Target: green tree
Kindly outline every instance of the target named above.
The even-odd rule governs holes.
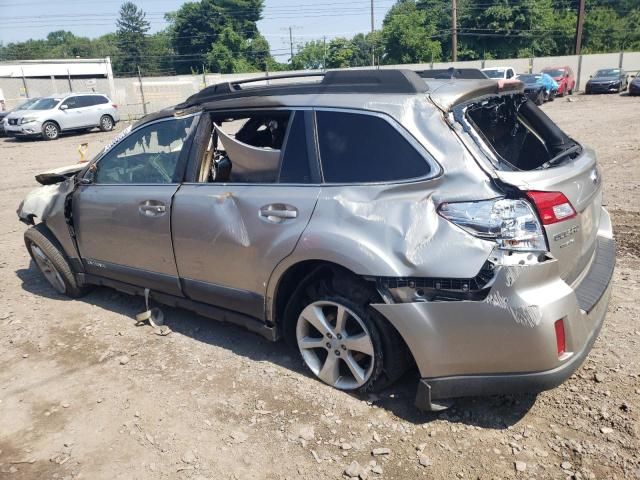
[[[424,10],[418,8],[414,0],[400,0],[389,11],[383,22],[382,37],[384,45],[384,63],[390,64],[399,63],[418,63],[440,60],[442,49],[435,26],[430,21]]]
[[[132,2],[125,2],[121,7],[119,13],[119,18],[117,21],[117,38],[120,54],[116,63],[119,72],[130,73],[136,72],[138,65],[143,65],[147,46],[146,34],[150,28],[150,24],[146,19],[146,14]]]
[[[305,43],[304,45],[298,45],[297,51],[294,55],[291,62],[292,69],[297,70],[303,70],[310,69],[312,70],[325,68],[325,60],[328,44],[322,40],[314,40]]]
[[[171,40],[174,51],[180,57],[176,62],[176,71],[188,73],[192,69],[199,69],[202,62],[214,61],[208,66],[214,71],[220,71],[217,66],[225,65],[228,69],[232,63],[237,69],[243,64],[249,64],[256,68],[250,53],[251,46],[249,41],[258,36],[257,22],[261,17],[263,6],[263,0],[203,0],[184,3],[178,11],[167,15],[167,19],[170,23]],[[229,33],[232,32],[247,43],[239,42]],[[240,46],[244,48],[242,52],[228,49]],[[262,54],[262,60],[258,59],[257,63],[267,63]],[[229,56],[234,57],[236,62],[224,59]],[[263,38],[260,42],[266,42]]]

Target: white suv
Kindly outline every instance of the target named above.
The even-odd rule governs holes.
[[[110,131],[120,119],[116,105],[105,95],[93,93],[81,94],[55,95],[41,98],[26,109],[13,112],[5,118],[4,123],[6,134],[17,138],[39,136],[46,140],[56,140],[61,132],[68,131],[91,129],[97,127],[104,131]]]
[[[498,79],[496,80],[505,79],[512,79],[515,75],[515,71],[513,67],[507,66],[500,66],[496,67],[491,67],[483,68],[482,71],[488,77],[492,79]]]

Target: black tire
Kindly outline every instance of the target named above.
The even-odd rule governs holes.
[[[296,325],[302,310],[309,304],[320,301],[334,302],[342,305],[356,314],[366,326],[372,342],[374,351],[373,360],[374,364],[369,379],[362,385],[356,388],[341,388],[348,391],[367,392],[379,391],[391,385],[404,374],[411,362],[409,351],[401,337],[385,318],[369,305],[382,301],[377,292],[360,279],[349,273],[336,268],[327,267],[311,274],[296,289],[285,309],[284,316],[284,335],[289,346],[295,350],[307,369],[313,373],[304,361],[296,340]]]
[[[59,126],[54,122],[50,121],[46,121],[42,126],[42,138],[47,141],[59,139],[60,130]]]
[[[545,94],[544,92],[540,92],[536,98],[535,102],[534,103],[539,106],[543,104],[545,100]]]
[[[109,115],[103,115],[100,119],[99,127],[101,131],[105,132],[113,130],[115,124],[113,118]]]
[[[75,275],[67,258],[55,237],[45,225],[41,223],[31,227],[24,232],[24,240],[28,251],[33,261],[54,289],[63,294],[72,298],[77,298],[86,294],[91,288],[78,285]],[[58,288],[48,275],[43,271],[41,258],[36,258],[39,252],[43,253],[51,267],[55,269],[64,286],[63,288]]]

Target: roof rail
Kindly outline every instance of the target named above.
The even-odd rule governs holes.
[[[286,74],[245,79],[231,82],[226,82],[210,86],[191,96],[183,103],[176,107],[184,108],[225,98],[232,98],[252,96],[261,96],[335,93],[408,94],[425,93],[428,89],[424,80],[413,71],[404,69],[387,69],[379,70],[369,69],[365,70],[338,70],[314,73]],[[308,77],[322,77],[321,82],[303,82],[281,83],[273,85],[262,85],[243,88],[243,85],[274,80],[302,78]]]
[[[415,72],[422,78],[443,79],[485,79],[489,78],[480,69],[472,68],[458,68],[450,67],[445,69],[430,69]]]

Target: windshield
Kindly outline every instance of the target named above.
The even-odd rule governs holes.
[[[486,70],[483,70],[483,74],[484,73],[490,78],[504,78],[505,74],[504,76],[505,70],[503,69],[490,69]]]
[[[19,105],[14,109],[16,110],[25,110],[27,109],[36,102],[38,101],[38,98],[34,98],[34,99],[27,100],[27,101]]]
[[[596,72],[595,76],[596,78],[603,77],[614,77],[619,76],[621,70],[617,69],[601,69]]]
[[[48,110],[54,108],[60,101],[60,99],[48,98],[43,98],[38,100],[32,105],[27,110]]]
[[[564,70],[560,69],[548,69],[550,70],[545,70],[542,72],[546,73],[552,77],[556,78],[557,77],[562,77],[564,74]]]
[[[541,77],[540,75],[528,74],[522,74],[524,75],[520,75],[516,78],[524,83],[536,83]]]

